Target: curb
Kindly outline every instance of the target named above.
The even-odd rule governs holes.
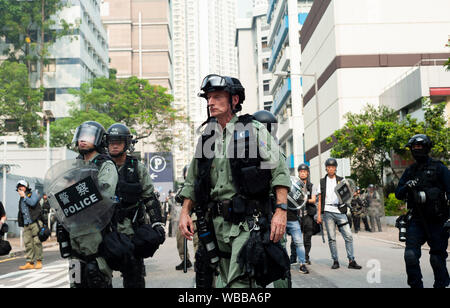
[[[25,253],[25,249],[21,249],[10,252],[8,255],[2,256],[0,256],[0,261],[12,258],[16,258],[24,255]],[[45,245],[44,243],[43,248],[43,249],[50,248],[57,246],[59,244],[56,242],[54,243],[53,243]]]

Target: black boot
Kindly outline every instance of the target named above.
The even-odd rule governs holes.
[[[358,265],[355,260],[353,260],[349,262],[349,264],[348,268],[351,269],[362,269],[362,266]]]
[[[183,270],[184,268],[184,262],[181,262],[180,264],[176,266],[176,270]],[[187,260],[187,268],[191,268],[192,266],[192,262],[191,264],[190,260]]]
[[[338,269],[340,266],[338,261],[334,261],[333,265],[332,265],[331,269]]]

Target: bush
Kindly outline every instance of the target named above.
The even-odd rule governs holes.
[[[403,201],[399,200],[396,198],[394,193],[391,193],[385,201],[385,215],[388,216],[399,216],[407,213],[406,205]]]

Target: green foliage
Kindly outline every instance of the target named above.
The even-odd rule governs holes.
[[[405,147],[409,139],[416,134],[427,134],[434,143],[431,156],[441,160],[448,165],[450,161],[450,129],[447,125],[447,120],[444,113],[446,103],[431,105],[429,98],[423,100],[424,117],[426,121],[420,122],[409,115],[400,122],[396,111],[383,106],[377,108],[367,105],[360,114],[349,113],[345,116],[347,121],[342,129],[337,130],[334,134],[338,142],[332,147],[331,156],[338,158],[351,158],[352,175],[362,187],[371,183],[383,186],[382,180],[384,167],[391,168],[390,155],[394,152],[406,159],[411,158],[410,153]]]
[[[151,135],[155,135],[157,149],[161,151],[167,151],[171,149],[173,134],[170,128],[176,121],[182,119],[177,115],[177,111],[170,106],[174,98],[165,92],[168,90],[162,87],[149,84],[147,80],[140,79],[133,77],[121,80],[116,79],[114,74],[108,78],[104,77],[96,78],[90,83],[86,83],[81,86],[80,90],[70,92],[78,97],[83,111],[89,113],[93,118],[89,119],[97,121],[96,115],[107,116],[115,122],[120,122],[130,127],[138,139],[149,137]],[[58,138],[53,140],[55,145],[67,145],[70,141],[70,134],[62,135],[60,133]],[[105,126],[106,130],[109,125]]]
[[[76,26],[68,23],[63,19],[55,19],[50,17],[55,15],[66,6],[66,1],[58,0],[13,1],[9,0],[0,0],[0,10],[1,14],[0,23],[0,36],[6,36],[12,47],[3,49],[3,54],[7,56],[10,61],[16,61],[27,64],[29,70],[32,62],[39,62],[47,65],[48,49],[55,41],[63,36],[72,34]],[[40,40],[43,35],[45,40]]]
[[[406,204],[402,201],[397,199],[396,198],[394,193],[391,193],[385,201],[385,215],[388,216],[398,216],[406,214],[407,210],[406,208]]]
[[[39,125],[40,118],[37,114],[40,110],[39,103],[42,98],[44,92],[39,89],[32,89],[29,84],[28,79],[28,72],[25,64],[13,63],[5,60],[0,66],[0,113],[4,119],[9,119],[16,120],[20,134],[24,137],[26,144],[30,147],[38,147],[44,144],[41,135],[43,128]],[[5,134],[5,121],[2,121],[0,127],[1,134]]]
[[[113,119],[107,115],[92,109],[87,111],[75,109],[72,109],[70,113],[70,117],[63,118],[58,120],[51,124],[50,128],[51,132],[51,138],[50,142],[52,147],[63,146],[70,147],[75,131],[78,126],[84,122],[89,121],[96,121],[103,125],[107,129],[111,125],[115,123]]]

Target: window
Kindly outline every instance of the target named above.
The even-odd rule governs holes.
[[[266,80],[264,81],[263,82],[264,94],[265,96],[270,95],[270,84],[269,86],[270,80]]]
[[[49,59],[48,62],[48,64],[44,64],[44,70],[42,71],[47,72],[56,72],[56,60],[54,59]]]
[[[262,37],[261,41],[262,43],[262,47],[263,49],[268,48],[268,42],[267,37]]]
[[[49,89],[45,89],[44,96],[44,101],[55,101],[56,93],[56,89],[54,88],[47,88]]]
[[[30,71],[33,72],[37,72],[37,63],[38,62],[34,61],[30,63]]]
[[[266,102],[264,102],[264,110],[270,111],[272,106],[272,102],[270,101]]]
[[[5,119],[5,131],[8,132],[17,132],[19,130],[18,121],[15,119]]]

